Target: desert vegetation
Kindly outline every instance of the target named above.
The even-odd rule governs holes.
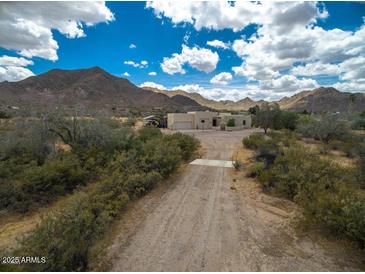
[[[94,243],[106,232],[109,226],[130,200],[136,199],[149,191],[158,183],[175,171],[185,161],[191,158],[199,145],[199,141],[193,137],[179,133],[164,136],[158,128],[146,127],[136,131],[115,121],[103,118],[80,119],[76,113],[70,116],[59,112],[52,114],[48,113],[36,118],[26,118],[9,119],[1,124],[2,137],[0,143],[0,209],[3,214],[23,213],[36,210],[56,200],[61,196],[70,195],[70,199],[64,207],[46,215],[35,229],[20,239],[17,247],[1,252],[5,256],[37,256],[46,258],[46,264],[7,265],[5,270],[58,271],[78,271],[88,269],[89,252]]]
[[[316,115],[283,113],[278,107],[267,107],[257,111],[255,119],[256,125],[264,128],[266,134],[258,133],[243,139],[243,146],[255,151],[254,163],[247,168],[246,175],[252,177],[256,177],[265,192],[292,200],[302,207],[304,217],[308,224],[316,225],[326,229],[336,235],[349,237],[358,242],[363,249],[365,242],[365,196],[364,159],[365,151],[364,134],[360,131],[352,131],[353,125],[363,118],[363,114],[351,116],[351,120],[346,116],[338,114],[328,114]]]

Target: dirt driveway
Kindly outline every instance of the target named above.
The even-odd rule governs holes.
[[[350,260],[340,251],[334,254],[308,238],[297,238],[286,226],[292,213],[269,205],[270,203],[261,202],[262,196],[252,196],[249,192],[232,187],[231,170],[227,168],[189,165],[179,177],[172,187],[155,199],[154,206],[145,210],[148,214],[141,216],[142,220],[133,233],[125,240],[122,231],[109,249],[113,256],[111,271],[329,271],[358,270]],[[206,152],[203,159],[230,160],[234,151],[241,146],[242,137],[251,134],[252,130],[234,132],[208,131],[195,131],[194,135],[200,139]],[[149,207],[148,198],[144,206]]]

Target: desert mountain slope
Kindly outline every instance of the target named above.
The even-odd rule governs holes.
[[[154,88],[149,87],[145,87],[145,89],[151,90],[157,93],[161,93],[166,95],[170,97],[173,97],[178,95],[182,96],[187,97],[195,101],[201,105],[210,108],[218,110],[233,110],[235,111],[246,110],[256,105],[261,105],[264,101],[263,100],[259,101],[255,101],[247,97],[243,99],[236,102],[228,100],[222,101],[217,101],[208,99],[204,97],[197,93],[191,93],[181,90],[170,90],[172,91],[161,90]]]
[[[361,93],[355,93],[341,92],[334,88],[330,87],[322,87],[315,89],[302,91],[290,97],[285,97],[275,103],[280,105],[281,109],[284,109],[299,112],[305,111],[318,113],[325,112],[357,112],[365,110],[365,94]],[[246,110],[256,105],[261,105],[266,102],[263,100],[255,101],[247,97],[237,102],[229,101],[216,101],[207,99],[196,93],[191,93],[181,90],[171,90],[173,91],[160,90],[152,88],[147,88],[154,91],[157,93],[161,93],[171,97],[178,95],[186,96],[199,103],[200,105],[205,106],[219,110]]]
[[[281,108],[290,110],[300,112],[305,110],[309,112],[319,113],[324,112],[357,112],[365,110],[365,94],[361,93],[355,93],[341,92],[334,88],[330,87],[321,87],[313,90],[305,91],[301,92],[291,97],[282,99],[278,102]]]
[[[236,102],[232,101],[216,101],[208,99],[197,93],[191,93],[181,90],[168,91],[151,88],[140,88],[129,81],[112,75],[98,67],[88,69],[66,70],[54,69],[40,75],[31,77],[18,82],[0,82],[0,107],[13,106],[20,107],[26,105],[41,108],[53,108],[57,106],[70,107],[76,106],[89,112],[101,111],[109,113],[121,114],[128,110],[149,111],[157,108],[172,112],[213,109],[219,110],[238,111],[246,110],[256,105],[262,105],[265,101],[255,101],[247,97]],[[321,87],[316,89],[303,91],[290,97],[285,97],[277,102],[281,108],[299,112],[305,111],[318,113],[323,112],[357,112],[365,110],[365,93],[351,93],[341,92],[331,87]]]
[[[173,111],[177,109],[184,110],[191,110],[190,105],[184,105],[184,102],[174,100],[164,94],[160,94],[137,87],[128,80],[114,76],[110,74],[98,67],[76,70],[64,70],[54,69],[40,75],[31,77],[18,82],[4,82],[0,83],[0,103],[3,105],[16,105],[29,104],[41,107],[51,107],[59,105],[66,106],[78,106],[93,111],[120,111],[126,109],[149,110],[155,108],[162,108]],[[193,109],[201,109],[200,105],[195,103]]]

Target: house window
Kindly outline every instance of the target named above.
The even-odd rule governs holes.
[[[246,120],[243,120],[243,126],[247,125],[246,124]]]

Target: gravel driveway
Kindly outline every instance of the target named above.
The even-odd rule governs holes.
[[[231,170],[223,167],[189,165],[177,179],[173,186],[157,199],[154,206],[146,210],[146,215],[133,233],[127,240],[121,241],[123,235],[116,239],[111,248],[113,255],[111,271],[298,271],[359,270],[346,260],[342,261],[309,239],[299,239],[289,234],[283,227],[290,214],[262,203],[262,195],[252,199],[249,194],[245,196],[238,190],[231,189],[232,181],[230,174]],[[206,152],[202,158],[216,160],[231,160],[232,154],[241,144],[242,137],[250,135],[254,130],[246,130],[235,132],[213,131],[195,131],[187,133],[193,134],[200,139]],[[150,207],[146,201],[145,206]]]

